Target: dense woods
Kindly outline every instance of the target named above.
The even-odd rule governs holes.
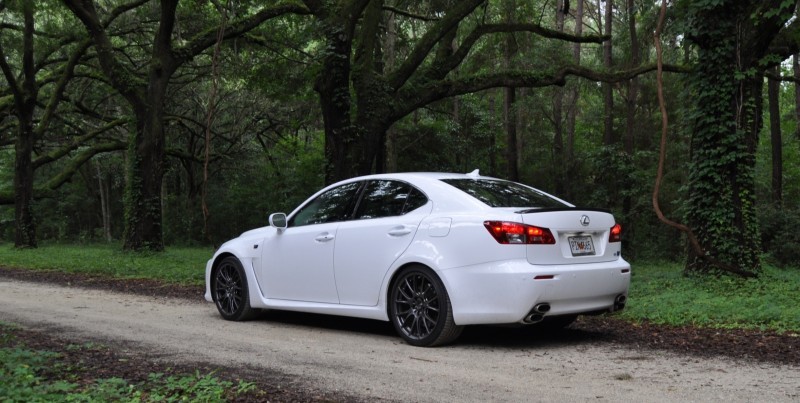
[[[471,171],[521,181],[580,205],[610,208],[625,228],[625,254],[634,259],[682,259],[691,272],[725,271],[757,276],[764,257],[778,265],[800,266],[800,109],[799,24],[794,1],[679,0],[667,2],[663,24],[659,27],[659,3],[631,0],[453,0],[229,1],[127,0],[0,0],[0,236],[20,247],[35,247],[39,241],[90,242],[120,240],[126,250],[162,250],[166,244],[214,244],[264,223],[269,212],[288,212],[323,184],[360,174],[403,171]],[[662,131],[654,34],[658,28],[664,74],[662,87],[668,120],[663,176],[656,199],[665,218],[687,225],[699,246],[689,248],[686,234],[660,221],[652,206]]]

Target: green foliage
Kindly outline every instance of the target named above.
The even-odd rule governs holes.
[[[37,374],[42,370],[47,367],[58,354],[46,352],[39,352],[18,348],[10,348],[2,347],[0,351],[0,379],[4,379],[0,384],[0,394],[5,402],[40,402],[61,400],[65,394],[72,392],[76,389],[76,385],[64,381],[52,382],[46,382]]]
[[[0,347],[0,393],[4,402],[33,402],[66,401],[82,402],[111,401],[137,402],[146,401],[186,401],[223,402],[235,397],[255,391],[255,385],[241,380],[238,384],[217,378],[214,373],[202,374],[198,371],[191,375],[174,375],[166,376],[160,373],[151,373],[145,383],[137,384],[118,378],[76,380],[70,369],[59,361],[60,355],[52,352],[31,350],[23,347]],[[7,328],[2,326],[4,336]],[[46,372],[47,378],[41,375]]]
[[[634,265],[628,304],[621,315],[626,319],[678,326],[695,326],[715,328],[737,328],[780,331],[800,332],[800,307],[797,303],[797,297],[800,293],[800,270],[783,270],[766,265],[758,279],[744,279],[728,277],[684,276],[679,265],[675,263],[643,263]]]
[[[764,248],[768,253],[767,257],[770,262],[777,265],[785,267],[800,267],[800,233],[797,228],[800,228],[800,209],[796,208],[779,209],[769,205],[759,209],[759,219],[761,226],[761,241]]]
[[[144,253],[122,252],[119,244],[61,245],[45,244],[34,250],[27,249],[17,250],[10,244],[0,244],[0,267],[23,268],[50,271],[48,270],[108,276],[119,278],[150,278],[169,283],[200,285],[204,282],[205,264],[214,251],[209,248],[169,248],[162,253]]]
[[[747,57],[754,57],[760,49],[749,48],[753,39],[747,36],[737,37],[737,20],[748,6],[722,1],[707,1],[692,3],[689,33],[697,45],[698,59],[695,70],[691,75],[692,111],[688,118],[692,121],[692,143],[687,206],[687,222],[694,229],[701,246],[708,254],[750,273],[760,271],[758,228],[755,206],[754,179],[755,159],[754,150],[747,146],[754,143],[758,131],[756,115],[756,98],[760,96],[760,78],[756,78],[753,65],[738,66],[737,52],[746,52]],[[706,262],[691,256],[686,269],[707,272],[715,269]]]

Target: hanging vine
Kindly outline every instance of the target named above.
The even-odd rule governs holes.
[[[661,210],[659,202],[659,195],[663,174],[665,161],[668,129],[668,117],[663,90],[663,53],[661,43],[661,38],[666,12],[666,0],[662,0],[657,26],[654,37],[657,59],[657,89],[658,99],[662,120],[658,167],[652,197],[654,210],[660,221],[685,233],[693,250],[697,257],[705,260],[717,269],[745,277],[756,277],[755,273],[738,268],[730,264],[723,262],[707,253],[701,245],[692,229],[685,225],[668,219]]]

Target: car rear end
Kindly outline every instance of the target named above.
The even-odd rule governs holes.
[[[610,213],[605,210],[576,208],[558,199],[540,202],[540,206],[522,208],[503,206],[503,202],[517,204],[518,200],[488,200],[481,195],[490,206],[482,222],[484,237],[470,237],[482,245],[471,245],[469,254],[476,263],[442,270],[442,275],[451,295],[456,322],[460,324],[495,323],[536,323],[548,317],[563,315],[592,314],[619,310],[625,307],[630,279],[631,266],[621,257],[621,227]],[[470,225],[465,222],[460,225],[463,231],[475,232],[478,223],[474,222]],[[485,250],[491,258],[483,261],[474,257],[480,255],[480,250]],[[470,187],[474,184],[455,183],[457,188]],[[506,195],[513,191],[500,189],[500,193]]]

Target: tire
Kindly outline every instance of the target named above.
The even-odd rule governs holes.
[[[392,283],[389,293],[389,316],[397,333],[408,343],[415,346],[430,347],[442,345],[452,342],[461,334],[463,327],[455,324],[453,317],[452,308],[447,291],[438,276],[431,270],[423,266],[413,266],[403,270]]]
[[[250,319],[254,316],[256,312],[250,305],[247,278],[241,264],[237,258],[230,256],[222,260],[215,268],[212,275],[212,298],[220,314],[224,319],[234,321],[242,321]]]

